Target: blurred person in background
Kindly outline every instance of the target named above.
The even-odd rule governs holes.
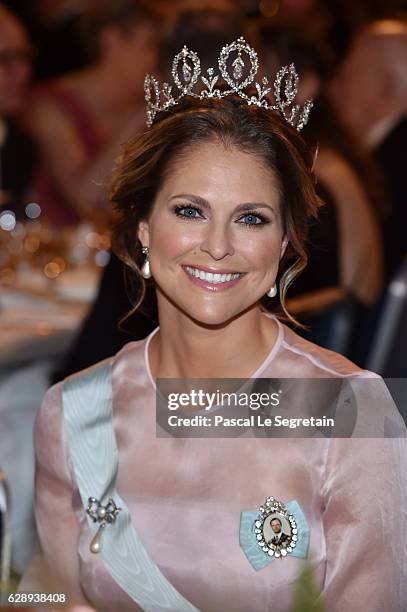
[[[154,9],[158,12],[165,22],[170,32],[175,28],[177,28],[183,15],[193,12],[199,12],[203,10],[218,11],[239,14],[240,12],[236,7],[236,0],[178,0],[170,4],[167,0],[153,0],[154,4]],[[167,72],[167,66],[163,69]]]
[[[358,33],[333,84],[333,94],[336,105],[344,121],[360,140],[365,148],[373,152],[383,171],[391,208],[384,225],[386,278],[388,282],[396,272],[407,250],[407,192],[405,179],[407,136],[407,21],[397,20],[382,20],[370,23]]]
[[[81,17],[86,10],[88,0],[34,0],[31,20],[34,39],[38,49],[38,54],[35,64],[35,74],[38,79],[53,78],[63,73],[79,69],[86,65],[87,60],[82,39],[78,27]]]
[[[68,71],[79,69],[87,63],[81,38],[78,31],[78,22],[89,0],[30,0],[2,0],[21,19],[28,31],[36,47],[36,55],[34,65],[34,74],[36,79],[41,80],[45,78],[51,78]]]
[[[227,42],[246,34],[246,25],[240,14],[227,2],[219,2],[220,8],[212,8],[211,3],[204,2],[200,9],[190,9],[182,11],[179,15],[175,24],[166,33],[164,37],[160,55],[161,61],[161,71],[165,76],[165,80],[171,80],[172,77],[168,70],[168,58],[177,55],[184,45],[193,50],[199,55],[202,69],[204,73],[210,67],[217,68],[217,59],[215,51],[223,46]],[[188,5],[198,3],[190,0],[184,3]]]
[[[239,6],[242,12],[248,17],[256,19],[260,18],[273,20],[273,25],[277,23],[291,26],[300,31],[305,29],[313,35],[328,40],[337,60],[343,57],[355,33],[372,20],[384,18],[402,11],[406,6],[405,0],[347,0],[234,0],[235,5]]]
[[[318,192],[326,204],[320,211],[318,220],[312,223],[308,245],[309,259],[307,267],[295,282],[289,295],[296,298],[297,308],[313,315],[310,321],[311,331],[306,334],[315,341],[325,344],[327,340],[319,335],[317,322],[324,319],[313,319],[322,307],[322,312],[339,298],[347,296],[358,304],[367,305],[373,303],[380,293],[382,285],[382,243],[376,215],[369,199],[369,193],[363,181],[363,163],[356,153],[350,138],[340,123],[325,91],[325,84],[332,73],[332,65],[329,47],[292,27],[276,26],[266,26],[260,29],[269,74],[275,72],[276,66],[293,62],[300,76],[300,83],[297,99],[300,104],[309,98],[314,98],[314,107],[308,123],[303,132],[305,139],[313,146],[319,146],[315,162],[315,170],[318,182]]]
[[[267,19],[272,18],[282,24],[288,25],[297,31],[301,31],[306,28],[311,37],[324,37],[330,29],[334,19],[334,13],[331,6],[329,8],[323,0],[262,0],[259,4],[259,11],[262,16]]]
[[[113,3],[107,0],[91,1],[81,21],[81,29],[92,63],[80,71],[68,74],[42,85],[34,92],[26,118],[27,125],[38,145],[42,155],[42,164],[36,183],[36,194],[46,216],[50,222],[56,225],[74,225],[85,218],[95,221],[106,214],[104,190],[104,182],[123,143],[132,135],[143,129],[144,116],[143,99],[143,80],[145,72],[152,72],[156,64],[157,40],[156,18],[147,7],[133,0],[118,0]]]
[[[33,51],[29,38],[22,24],[12,12],[0,3],[0,156],[0,210],[10,209],[18,214],[23,211],[31,180],[35,157],[35,150],[33,142],[19,124],[18,115],[22,111],[31,77],[31,66]]]

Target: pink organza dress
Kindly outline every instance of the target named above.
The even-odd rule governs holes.
[[[145,340],[129,343],[111,360],[113,420],[118,452],[117,490],[129,509],[133,525],[148,554],[172,587],[197,609],[206,612],[242,612],[290,612],[293,601],[293,585],[304,568],[305,559],[288,556],[255,572],[239,545],[240,512],[255,510],[271,495],[282,501],[297,500],[307,520],[310,531],[308,560],[328,612],[355,612],[363,607],[366,612],[405,612],[407,608],[407,442],[386,387],[374,374],[359,369],[343,357],[305,341],[278,321],[279,333],[275,345],[253,378],[291,378],[357,377],[377,380],[382,411],[393,416],[398,438],[309,439],[295,438],[176,439],[156,437],[155,386],[149,367],[148,348],[154,332]],[[48,390],[38,417],[35,432],[36,460],[36,488],[35,511],[41,548],[22,581],[20,589],[66,591],[73,602],[86,603],[98,610],[140,610],[139,606],[108,572],[100,555],[90,552],[91,533],[77,485],[63,416],[62,382]],[[361,410],[369,408],[372,398],[362,392],[357,395]]]

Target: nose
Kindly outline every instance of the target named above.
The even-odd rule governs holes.
[[[221,260],[227,256],[233,255],[235,252],[231,228],[220,224],[210,223],[207,227],[201,242],[200,247],[201,251],[210,255],[215,260]]]

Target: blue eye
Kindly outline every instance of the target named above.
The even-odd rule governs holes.
[[[257,213],[256,214],[252,213],[248,213],[243,216],[239,218],[238,222],[242,222],[244,225],[249,226],[260,226],[266,224],[270,222],[266,217]]]
[[[176,215],[183,218],[192,219],[202,217],[201,212],[199,209],[192,206],[177,206],[174,210]]]

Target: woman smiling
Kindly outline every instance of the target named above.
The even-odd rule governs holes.
[[[362,371],[344,358],[301,339],[269,311],[273,299],[284,309],[287,286],[306,264],[305,241],[309,216],[315,216],[320,203],[314,191],[313,156],[306,148],[297,130],[275,113],[242,97],[238,87],[230,96],[189,96],[162,109],[144,135],[128,143],[113,175],[111,197],[118,215],[113,237],[116,251],[134,273],[141,305],[146,281],[155,283],[160,325],[147,339],[127,344],[117,355],[53,387],[47,394],[36,424],[37,473],[36,488],[36,515],[43,560],[58,589],[67,592],[72,602],[87,603],[98,609],[239,611],[291,610],[293,587],[308,558],[329,612],[357,610],[361,602],[369,612],[402,611],[407,603],[402,516],[407,487],[404,439],[327,439],[321,434],[310,439],[258,438],[237,435],[235,439],[156,437],[156,379],[332,379],[349,382],[353,389],[353,407],[357,416],[370,411],[399,437],[405,435],[385,385],[374,373]],[[284,545],[268,545],[270,524],[276,517],[282,527]],[[240,76],[242,39],[233,67],[236,80]],[[298,390],[296,401],[306,400]]]

